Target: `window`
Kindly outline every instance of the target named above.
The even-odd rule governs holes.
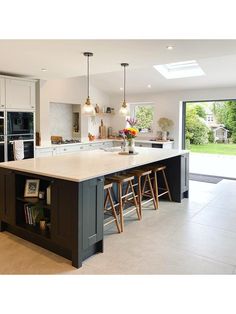
[[[148,133],[153,131],[153,127],[154,111],[154,106],[151,104],[131,104],[131,116],[138,120],[137,121],[136,127],[138,128],[140,133]]]
[[[167,79],[172,79],[190,77],[200,76],[205,75],[205,74],[195,59],[190,61],[187,61],[174,63],[159,65],[154,65],[154,68]]]
[[[213,115],[208,115],[207,118],[208,123],[209,122],[213,122]]]

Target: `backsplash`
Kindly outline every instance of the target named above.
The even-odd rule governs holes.
[[[70,104],[56,103],[51,102],[50,105],[50,129],[51,135],[62,136],[64,140],[65,139],[71,139],[72,137],[72,105]]]
[[[106,129],[111,126],[111,118],[108,116],[98,116],[94,117],[90,117],[88,121],[88,130],[91,134],[96,136],[97,139],[99,136],[99,126],[101,125],[101,121],[102,119],[105,127],[106,125]]]

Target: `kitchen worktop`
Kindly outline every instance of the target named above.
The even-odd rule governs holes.
[[[80,182],[108,174],[132,168],[146,164],[159,161],[188,153],[187,151],[174,149],[144,148],[139,147],[135,149],[139,153],[136,155],[118,155],[119,147],[114,151],[95,150],[56,156],[52,157],[45,157],[0,163],[0,167],[23,172],[36,174],[61,179],[78,182]]]
[[[120,139],[97,139],[93,141],[84,141],[75,143],[59,144],[51,144],[39,146],[36,146],[37,149],[44,148],[51,148],[68,146],[77,145],[83,145],[100,143],[109,142],[121,142],[124,140]],[[135,142],[139,143],[152,144],[161,144],[165,145],[166,144],[173,143],[173,141],[155,141],[151,140],[135,139]]]

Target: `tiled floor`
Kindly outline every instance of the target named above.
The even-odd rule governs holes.
[[[202,183],[190,181],[190,200],[185,199],[181,204],[162,201],[157,212],[150,207],[143,210],[143,220],[139,223],[134,215],[126,220],[124,234],[117,234],[113,228],[106,231],[105,242],[105,253],[93,256],[85,261],[82,268],[78,270],[71,266],[71,262],[61,257],[39,247],[16,237],[6,232],[0,233],[0,274],[135,274],[234,274],[236,270],[236,181],[224,180],[217,184]]]

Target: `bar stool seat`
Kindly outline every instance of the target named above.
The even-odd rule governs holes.
[[[169,187],[168,182],[165,171],[166,170],[166,166],[165,165],[157,164],[152,164],[145,167],[147,170],[151,170],[153,174],[152,180],[154,181],[154,189],[156,200],[157,205],[159,208],[159,198],[164,195],[167,194],[168,194],[169,200],[172,201],[172,199]],[[162,174],[164,182],[164,187],[159,187],[158,184],[158,172],[160,172]]]
[[[114,222],[115,222],[117,229],[120,234],[121,230],[120,225],[118,219],[118,218],[114,204],[114,202],[112,196],[112,192],[111,194],[113,183],[107,180],[105,180],[104,187],[104,191],[106,191],[106,194],[104,204],[104,213],[109,213],[111,210],[111,213],[113,217],[114,218],[104,223],[104,226],[108,225]],[[108,203],[110,203],[110,208],[107,208]]]
[[[114,206],[119,206],[120,222],[121,232],[125,231],[124,230],[124,216],[136,210],[139,221],[141,218],[138,205],[136,198],[136,196],[133,185],[134,176],[129,174],[124,173],[120,175],[108,176],[107,179],[110,182],[117,184],[118,190],[118,203]],[[130,203],[135,206],[135,207],[129,210],[126,210],[124,214],[123,210],[126,203]],[[125,183],[127,183],[127,187],[126,188],[125,193],[123,193],[123,187]]]
[[[154,208],[157,209],[157,205],[155,196],[150,176],[152,172],[152,170],[144,168],[137,168],[139,169],[134,169],[129,172],[132,175],[136,176],[138,180],[138,183],[133,185],[138,187],[138,200],[140,215],[142,218],[142,205],[143,205],[151,201],[153,201]],[[148,184],[150,193],[150,195],[146,193],[145,188],[146,188],[146,184]],[[149,199],[143,202],[143,196],[149,197],[147,198]],[[143,179],[143,185],[142,182],[142,177]]]

